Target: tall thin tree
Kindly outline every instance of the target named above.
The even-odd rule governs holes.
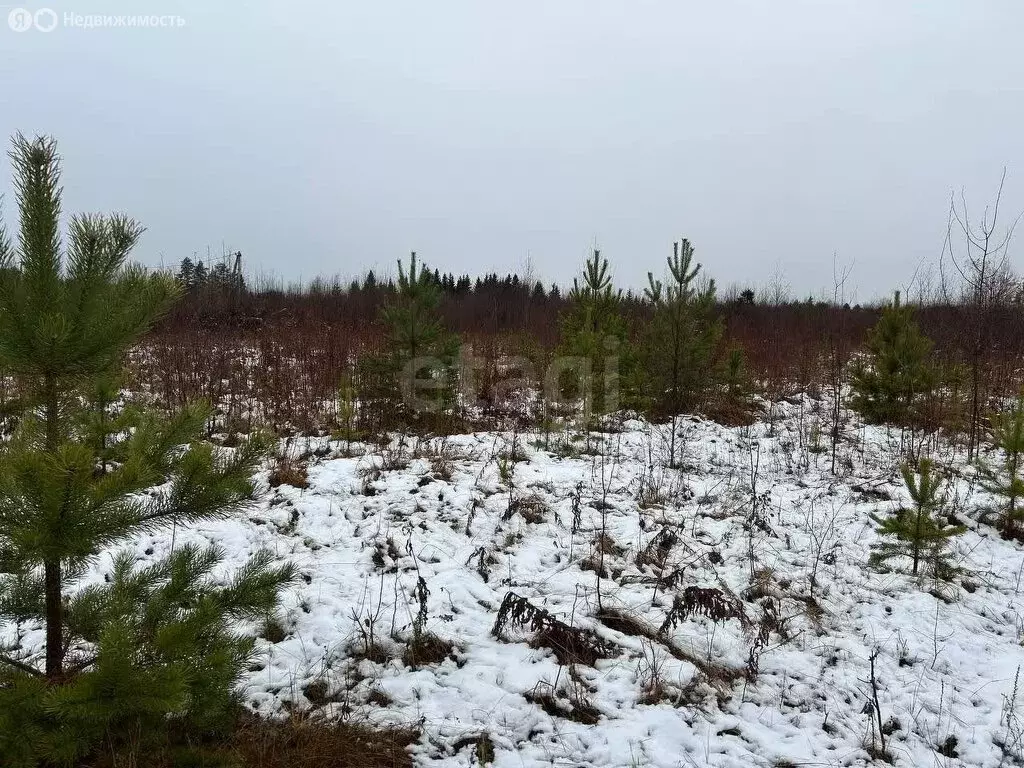
[[[1004,168],[993,204],[985,207],[979,220],[972,220],[966,197],[961,193],[960,200],[951,197],[944,251],[960,281],[961,291],[959,296],[950,296],[950,288],[943,273],[943,291],[948,298],[961,301],[966,311],[967,324],[962,337],[966,340],[966,356],[970,379],[970,412],[968,426],[968,460],[975,460],[982,435],[982,413],[990,353],[993,345],[992,324],[996,313],[1009,303],[1017,288],[1009,273],[1009,249],[1016,226],[1024,215],[1023,211],[1000,232],[1000,211],[1006,176]]]

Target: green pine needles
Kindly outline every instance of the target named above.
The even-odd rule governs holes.
[[[1022,475],[1024,460],[1024,394],[1017,401],[1015,407],[1003,413],[993,415],[991,420],[994,443],[1003,453],[1003,461],[998,465],[980,464],[982,487],[1002,499],[999,524],[1002,535],[1006,538],[1022,538],[1021,523],[1024,519],[1024,479]]]
[[[0,367],[14,379],[23,408],[15,434],[0,447],[0,620],[45,629],[44,649],[0,654],[0,762],[4,765],[68,764],[128,734],[164,733],[170,720],[186,728],[212,728],[232,712],[233,688],[252,649],[252,641],[235,629],[236,621],[266,615],[293,574],[291,566],[275,566],[267,554],[257,555],[227,582],[213,574],[224,554],[216,548],[178,547],[164,559],[140,569],[131,553],[116,555],[104,582],[78,587],[90,566],[103,565],[101,554],[142,534],[177,524],[237,514],[258,495],[252,477],[268,452],[267,440],[254,436],[230,452],[199,441],[211,409],[196,404],[169,418],[141,411],[109,413],[125,352],[168,308],[180,291],[174,278],[129,264],[127,258],[143,229],[125,215],[77,215],[68,223],[66,244],[61,233],[60,163],[53,139],[15,137],[12,152],[20,227],[16,244],[0,232]]]
[[[404,361],[412,360],[423,356],[439,355],[439,346],[447,335],[441,322],[438,310],[442,295],[441,288],[431,271],[418,265],[416,253],[412,251],[407,271],[401,261],[397,261],[399,274],[396,294],[382,308],[382,318],[388,329],[390,343],[395,354]]]
[[[922,421],[922,403],[934,390],[938,382],[937,370],[931,360],[932,342],[922,334],[913,317],[913,307],[900,304],[900,296],[897,291],[893,304],[884,309],[880,320],[870,332],[867,343],[869,360],[855,364],[852,376],[852,407],[873,423],[893,423],[902,426],[914,426]]]
[[[628,329],[622,313],[622,294],[613,285],[607,258],[602,257],[599,249],[594,249],[591,256],[587,258],[581,276],[573,280],[573,286],[568,295],[570,307],[561,319],[562,353],[576,360],[574,381],[561,380],[562,388],[569,397],[577,397],[583,404],[585,422],[589,426],[595,418],[617,410],[621,405],[623,382],[628,386],[635,371],[634,359],[628,344]]]
[[[416,254],[412,251],[407,270],[400,260],[397,290],[381,310],[381,319],[387,328],[393,377],[399,381],[402,399],[416,413],[423,411],[440,413],[453,404],[454,393],[452,363],[457,353],[458,340],[443,325],[439,311],[442,295],[440,282],[436,274],[418,264]]]
[[[917,575],[922,563],[928,564],[936,578],[948,579],[954,571],[948,550],[949,540],[967,530],[962,526],[948,524],[942,517],[944,481],[931,460],[921,459],[916,466],[906,463],[901,466],[901,474],[912,502],[909,507],[902,507],[886,517],[875,515],[870,516],[878,525],[877,532],[881,537],[870,559],[871,565],[880,566],[892,558],[907,558],[911,560],[913,574]]]
[[[668,273],[665,282],[648,273],[649,286],[645,290],[645,297],[653,307],[652,321],[647,330],[645,367],[654,392],[652,409],[655,416],[669,416],[673,419],[670,464],[676,466],[675,422],[679,415],[702,404],[720,378],[715,358],[724,327],[715,314],[715,281],[709,279],[701,285],[697,281],[702,265],[693,261],[694,249],[689,240],[673,243],[673,255],[667,258]],[[743,358],[737,357],[734,361],[737,382],[741,372]]]

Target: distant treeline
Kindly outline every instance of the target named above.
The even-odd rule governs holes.
[[[177,273],[187,292],[153,333],[161,337],[183,333],[215,334],[228,337],[287,328],[290,335],[305,330],[320,336],[327,329],[343,338],[339,343],[355,348],[380,342],[379,310],[396,291],[395,281],[368,271],[361,279],[317,278],[307,283],[287,285],[266,277],[245,278],[240,268],[241,253],[209,265],[185,258]],[[794,299],[776,285],[765,290],[735,287],[718,294],[716,306],[724,322],[726,342],[742,347],[751,374],[768,381],[814,382],[830,341],[842,335],[845,345],[858,349],[881,314],[882,304],[852,304],[812,299]],[[532,343],[553,347],[559,339],[559,320],[569,306],[569,290],[516,274],[457,275],[424,266],[441,290],[440,312],[448,329],[464,338],[491,346],[516,346],[516,338],[528,337]],[[916,317],[922,331],[936,343],[936,355],[950,361],[966,361],[971,357],[973,340],[966,333],[978,311],[969,301],[951,299],[937,290],[917,298]],[[993,359],[993,385],[1012,386],[1008,380],[1024,359],[1024,306],[1018,284],[1003,291],[1003,300],[986,307],[986,346]],[[632,329],[639,329],[650,316],[650,307],[643,295],[625,289],[619,306]]]

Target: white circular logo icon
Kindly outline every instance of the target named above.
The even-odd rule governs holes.
[[[58,20],[57,15],[52,9],[46,8],[41,8],[34,15],[34,24],[37,29],[42,32],[47,32],[51,31],[57,26]]]
[[[33,14],[25,8],[15,8],[8,14],[8,22],[9,26],[13,31],[20,32],[24,32],[32,28],[33,24]]]

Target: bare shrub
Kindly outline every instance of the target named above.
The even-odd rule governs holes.
[[[506,628],[523,628],[533,633],[532,644],[538,647],[547,647],[553,651],[560,664],[565,665],[577,663],[593,666],[598,659],[608,658],[614,654],[614,647],[588,630],[573,627],[559,620],[544,609],[536,607],[523,597],[509,591],[503,600],[491,631],[492,635],[500,638]]]

